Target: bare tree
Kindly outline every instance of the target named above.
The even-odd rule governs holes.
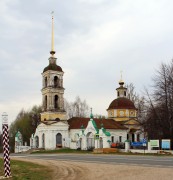
[[[69,101],[65,100],[65,109],[67,113],[68,117],[68,118],[77,117],[88,117],[89,113],[89,107],[85,100],[82,101],[79,96],[77,96],[74,102],[67,102]]]
[[[143,123],[144,120],[146,115],[146,101],[144,96],[140,96],[135,90],[135,85],[134,87],[133,83],[130,83],[126,85],[127,91],[127,98],[131,100],[135,105],[135,106],[138,110],[138,118],[139,122]]]
[[[137,103],[139,96],[136,92],[135,89],[135,87],[133,83],[130,83],[126,85],[127,91],[127,98],[134,102],[135,103]]]
[[[155,136],[155,137],[162,138],[169,138],[173,139],[173,62],[172,60],[169,64],[163,63],[160,66],[153,78],[153,90],[151,94],[147,93],[149,105],[149,110],[146,119],[146,128],[150,137],[152,137],[153,131]],[[151,128],[151,124],[152,126],[154,128]]]

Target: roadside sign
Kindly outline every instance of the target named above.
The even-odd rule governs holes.
[[[150,146],[153,147],[159,147],[159,140],[150,140]]]
[[[143,145],[143,146],[147,146],[147,141],[145,137],[142,141]]]
[[[162,139],[161,144],[161,148],[164,149],[170,149],[170,139]]]
[[[131,146],[142,146],[143,143],[141,142],[133,142],[132,141]]]
[[[3,150],[4,166],[4,171],[5,177],[9,177],[11,176],[10,163],[10,159],[9,154],[10,156],[9,145],[9,139],[8,124],[8,116],[6,112],[5,111],[2,115],[2,123],[3,141],[2,140],[3,144]]]
[[[2,124],[8,124],[8,116],[6,112],[3,112],[2,117]]]
[[[143,143],[147,143],[147,141],[145,137],[143,140]]]

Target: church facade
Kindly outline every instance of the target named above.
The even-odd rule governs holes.
[[[54,149],[64,147],[75,149],[80,149],[84,150],[98,148],[110,148],[112,143],[123,143],[127,140],[138,141],[142,138],[141,134],[140,124],[137,119],[137,110],[135,107],[133,102],[129,100],[126,96],[127,90],[124,86],[124,82],[122,80],[119,82],[120,86],[117,90],[117,99],[113,100],[107,109],[108,115],[108,119],[98,119],[94,118],[91,110],[90,118],[84,118],[74,117],[70,119],[67,119],[67,114],[64,108],[64,96],[63,77],[64,73],[61,67],[57,65],[57,59],[55,56],[54,43],[53,20],[52,16],[52,45],[50,53],[49,63],[47,67],[45,67],[42,73],[42,106],[41,121],[37,128],[35,132],[30,139],[30,145],[34,148]]]

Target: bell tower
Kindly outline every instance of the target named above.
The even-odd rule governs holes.
[[[42,96],[42,106],[41,121],[47,121],[52,120],[50,121],[59,120],[67,120],[66,117],[66,113],[64,109],[64,90],[65,90],[63,86],[63,75],[64,73],[61,67],[56,64],[56,62],[57,58],[55,57],[54,42],[54,18],[52,14],[52,36],[51,49],[50,53],[51,55],[48,60],[49,60],[49,64],[48,66],[44,68],[42,75],[42,90],[41,88]]]

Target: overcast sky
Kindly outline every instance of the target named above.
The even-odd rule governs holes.
[[[51,44],[51,11],[54,10],[55,28],[55,47],[57,60],[57,64],[61,66],[64,72],[64,82],[65,92],[64,97],[70,101],[74,101],[75,97],[79,95],[82,99],[86,99],[89,106],[93,108],[93,114],[107,114],[106,110],[111,102],[116,96],[115,90],[118,86],[118,82],[120,79],[120,71],[123,70],[123,78],[126,83],[133,83],[140,94],[144,86],[150,88],[151,83],[151,79],[161,62],[169,62],[173,57],[173,0],[69,0],[1,0],[0,3],[0,113],[7,112],[9,116],[9,121],[12,122],[15,118],[19,111],[23,108],[27,110],[33,106],[41,104],[41,94],[42,78],[41,74],[43,70],[48,64],[49,53]]]

